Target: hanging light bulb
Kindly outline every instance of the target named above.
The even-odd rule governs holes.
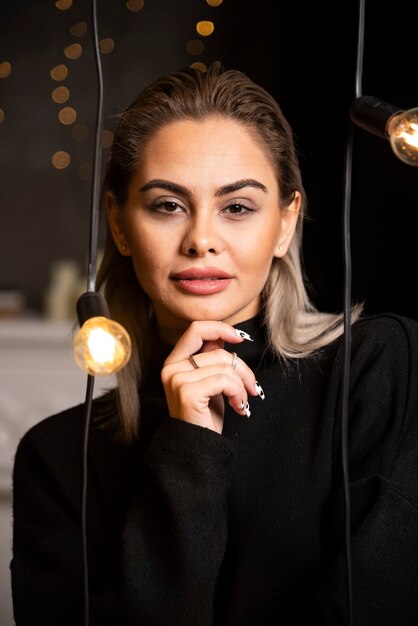
[[[390,142],[393,150],[399,159],[410,165],[418,166],[418,107],[400,112],[388,121],[388,130]]]
[[[129,360],[131,353],[131,340],[126,330],[118,323],[110,319],[109,311],[104,297],[99,292],[87,292],[81,295],[77,303],[77,311],[80,327],[74,338],[73,351],[76,362],[82,370],[93,376],[108,376],[114,374],[123,368]]]
[[[361,96],[354,101],[350,109],[350,117],[355,124],[367,131],[389,141],[394,152],[399,159],[410,165],[418,166],[418,108],[403,110],[393,105],[371,96]]]

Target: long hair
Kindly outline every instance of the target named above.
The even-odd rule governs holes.
[[[103,185],[103,197],[111,190],[120,208],[126,203],[130,179],[140,164],[144,150],[156,131],[170,122],[189,119],[198,120],[215,115],[236,121],[246,128],[268,157],[275,170],[280,194],[279,203],[282,211],[290,206],[296,191],[301,194],[300,216],[290,247],[284,257],[273,259],[269,275],[261,295],[262,311],[271,347],[283,359],[297,359],[311,355],[343,333],[343,315],[318,311],[311,301],[306,288],[307,280],[304,274],[301,253],[303,220],[306,210],[306,198],[291,128],[274,98],[242,72],[235,70],[227,70],[218,62],[214,62],[205,73],[198,69],[188,68],[160,78],[145,88],[127,109],[118,116],[118,122]],[[107,226],[104,256],[98,273],[97,288],[103,288],[113,318],[122,323],[131,335],[133,350],[130,362],[118,375],[117,389],[119,434],[125,442],[132,441],[137,435],[140,422],[139,387],[150,347],[149,340],[153,332],[150,300],[137,281],[131,258],[120,255]],[[353,322],[361,313],[362,305],[355,305],[352,312]]]

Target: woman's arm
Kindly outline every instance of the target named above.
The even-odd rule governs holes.
[[[123,535],[123,567],[120,585],[124,616],[128,624],[164,625],[162,624],[205,626],[211,625],[215,590],[219,568],[223,559],[227,534],[227,495],[233,451],[232,444],[220,435],[208,429],[166,417],[157,431],[147,451],[143,466],[141,495],[135,501],[129,511]]]

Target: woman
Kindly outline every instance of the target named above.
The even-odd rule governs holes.
[[[129,330],[134,348],[130,362],[118,376],[118,389],[97,400],[89,438],[88,528],[91,624],[267,626],[271,624],[347,624],[347,596],[340,414],[343,355],[343,316],[318,312],[307,296],[300,259],[305,196],[290,127],[273,98],[243,74],[214,63],[205,74],[191,68],[159,79],[145,89],[120,117],[103,186],[109,234],[99,276],[113,317]],[[418,606],[417,378],[417,322],[392,314],[361,318],[361,306],[353,307],[349,426],[353,611],[355,625],[416,625]],[[12,575],[16,624],[80,624],[81,594],[80,510],[82,405],[49,418],[32,428],[19,443],[14,470],[14,534]]]

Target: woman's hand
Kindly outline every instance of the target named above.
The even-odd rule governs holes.
[[[224,341],[233,344],[252,338],[225,323],[213,321],[194,321],[181,337],[164,363],[161,374],[171,417],[179,419],[205,427],[221,433],[223,428],[224,408],[224,396],[228,398],[229,403],[234,410],[241,415],[249,415],[248,395],[259,395],[254,374],[244,361],[224,349]],[[194,364],[189,355],[193,355]]]

